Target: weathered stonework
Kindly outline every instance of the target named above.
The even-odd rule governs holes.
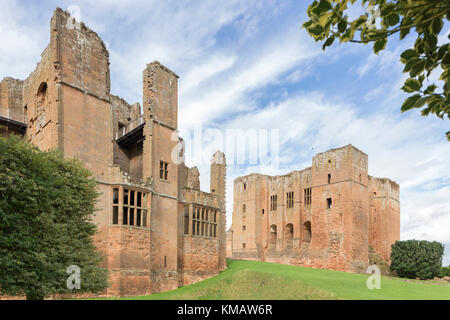
[[[68,158],[79,158],[93,174],[98,183],[99,198],[98,211],[93,219],[99,229],[93,241],[104,256],[103,266],[108,268],[110,286],[104,295],[139,295],[169,290],[210,277],[225,269],[225,159],[222,153],[216,153],[215,158],[222,156],[223,162],[218,166],[214,161],[211,167],[211,188],[218,192],[205,193],[200,191],[198,169],[185,167],[183,154],[176,154],[182,140],[178,138],[178,75],[156,61],[149,63],[143,73],[143,104],[131,104],[110,93],[109,53],[100,37],[82,23],[78,23],[65,11],[56,8],[50,24],[50,42],[35,70],[23,81],[7,78],[0,83],[0,125],[7,127],[0,134],[6,136],[13,132],[19,134],[42,150],[59,149]],[[192,230],[193,222],[201,224],[202,229]],[[193,216],[193,209],[201,211],[202,216]]]
[[[349,145],[313,156],[312,167],[275,177],[259,174],[254,174],[237,178],[234,182],[233,224],[227,235],[227,255],[235,258],[266,261],[353,272],[365,272],[368,264],[368,245],[372,246],[384,260],[389,261],[391,244],[400,239],[400,219],[399,186],[391,180],[375,178],[368,175],[368,156],[353,146]],[[276,205],[272,204],[276,195]]]

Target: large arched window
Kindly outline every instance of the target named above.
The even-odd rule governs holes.
[[[286,225],[285,230],[285,239],[286,243],[292,243],[293,239],[293,224],[290,224],[290,223]]]
[[[311,230],[311,223],[310,221],[306,221],[304,224],[303,241],[306,242],[310,242],[311,240],[312,235]]]
[[[276,244],[277,236],[277,226],[275,225],[271,225],[270,229],[269,240],[270,244]]]

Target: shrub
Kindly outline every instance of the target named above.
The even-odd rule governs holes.
[[[435,241],[431,242],[423,240],[408,240],[406,241],[397,241],[392,245],[390,270],[396,272],[399,277],[410,278],[431,279],[440,275],[441,271],[444,248],[443,244]]]
[[[440,278],[441,276],[441,278],[446,276],[450,277],[450,265],[446,267],[442,267],[441,272],[439,276]]]

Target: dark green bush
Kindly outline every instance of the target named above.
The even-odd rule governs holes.
[[[399,277],[410,278],[431,279],[441,274],[444,245],[435,241],[432,242],[423,240],[407,240],[405,241],[397,241],[392,246],[390,270],[396,272]]]
[[[441,272],[439,277],[442,277],[440,278],[447,276],[449,276],[450,278],[450,265],[446,267],[442,267]]]

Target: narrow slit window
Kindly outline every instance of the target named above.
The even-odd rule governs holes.
[[[332,208],[332,198],[327,198],[327,208],[330,208],[328,209]]]
[[[274,211],[277,210],[277,195],[272,195],[270,199],[271,205],[270,209],[272,210],[270,211]]]
[[[287,201],[286,206],[287,204],[287,208],[293,208],[294,204],[294,192],[288,192],[286,196]]]

